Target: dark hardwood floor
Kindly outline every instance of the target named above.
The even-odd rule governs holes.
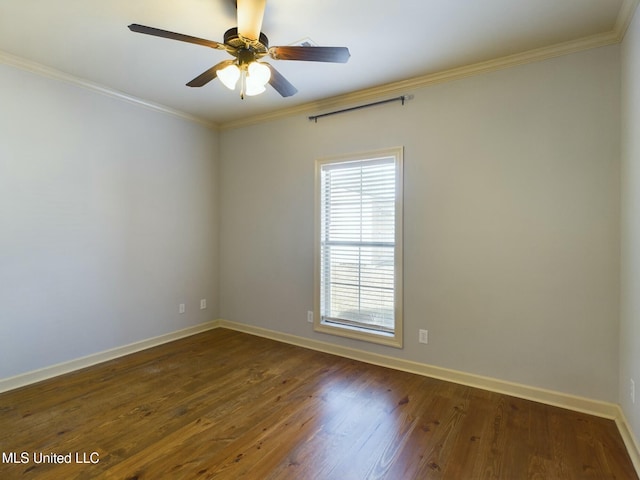
[[[70,479],[74,478],[145,479],[350,479],[594,479],[638,479],[613,421],[490,392],[353,361],[225,329],[217,329],[0,395],[0,479]]]

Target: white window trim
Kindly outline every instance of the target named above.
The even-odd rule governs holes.
[[[387,149],[322,158],[315,161],[315,193],[314,224],[315,228],[314,239],[314,330],[318,332],[361,340],[398,348],[403,348],[403,199],[403,147],[396,147]],[[333,163],[394,157],[396,170],[395,233],[394,267],[395,271],[394,300],[394,333],[376,331],[363,328],[324,322],[322,321],[320,304],[321,274],[321,196],[320,187],[322,166],[328,163]]]

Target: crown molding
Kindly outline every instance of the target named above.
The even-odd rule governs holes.
[[[197,123],[211,129],[218,130],[218,125],[198,117],[167,106],[149,101],[114,89],[61,71],[2,51],[0,51],[0,63],[41,76],[75,85],[109,97],[113,98],[146,108],[158,112],[178,117],[182,119]]]
[[[639,4],[640,0],[623,0],[615,25],[611,31],[503,57],[387,84],[312,102],[288,108],[218,124],[193,115],[122,92],[7,53],[0,51],[0,62],[33,73],[79,86],[104,95],[197,123],[214,130],[239,128],[296,115],[321,112],[331,109],[347,107],[357,102],[368,101],[387,95],[405,94],[408,90],[415,89],[520,65],[532,63],[581,51],[622,42]]]
[[[369,101],[387,95],[405,94],[410,90],[508,68],[514,66],[537,62],[582,51],[618,43],[620,42],[619,31],[612,31],[562,43],[477,63],[454,68],[401,81],[374,87],[326,99],[268,113],[249,117],[220,124],[221,130],[238,128],[296,115],[322,112],[330,109],[346,107],[358,102]],[[634,3],[638,0],[625,0],[625,4],[630,1]]]
[[[467,65],[362,90],[264,114],[226,122],[219,125],[220,129],[233,129],[265,122],[295,115],[321,112],[331,109],[347,107],[357,102],[368,101],[387,95],[394,95],[403,94],[410,90],[507,68],[519,65],[537,62],[582,51],[614,44],[621,43],[632,20],[640,0],[623,0],[614,27],[611,31],[507,56],[473,64]]]
[[[614,27],[614,31],[617,36],[618,42],[622,42],[629,26],[633,18],[635,12],[640,2],[640,0],[623,0],[623,4],[622,4]]]

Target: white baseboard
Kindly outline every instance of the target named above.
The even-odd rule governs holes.
[[[515,383],[401,359],[372,353],[288,334],[220,319],[218,326],[274,340],[377,365],[439,379],[542,403],[613,420],[615,421],[637,473],[640,477],[640,448],[619,405],[563,393]]]
[[[580,412],[615,420],[623,440],[636,470],[640,477],[640,447],[619,405],[496,379],[363,351],[244,324],[219,319],[184,329],[58,364],[4,379],[0,379],[0,393],[18,388],[143,350],[189,336],[220,327],[242,332],[282,342],[355,360],[452,382]]]
[[[158,336],[93,354],[15,376],[0,380],[0,393],[18,388],[41,381],[78,370],[133,353],[212,329],[219,326],[219,321],[215,320]]]
[[[219,326],[315,350],[398,370],[439,379],[538,402],[598,416],[604,418],[613,419],[617,417],[619,409],[616,404],[594,400],[582,397],[501,380],[397,358],[373,353],[314,340],[220,319]]]
[[[621,408],[618,405],[618,414],[615,420],[633,464],[640,478],[640,444],[634,435]]]

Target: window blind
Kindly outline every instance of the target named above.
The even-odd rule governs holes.
[[[320,303],[322,321],[342,324],[388,332],[394,332],[395,275],[396,177],[395,157],[324,164],[321,168],[320,204],[320,274],[321,278]]]

